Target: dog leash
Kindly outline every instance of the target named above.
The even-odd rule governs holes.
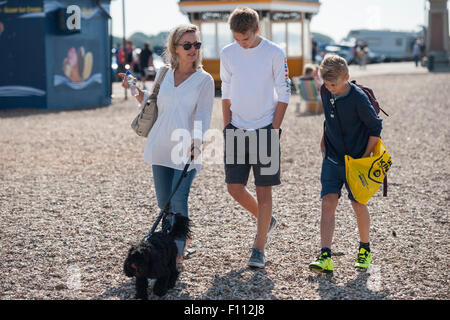
[[[192,153],[191,155],[190,159],[189,159],[184,168],[182,173],[179,178],[175,187],[172,191],[167,202],[166,206],[162,209],[153,225],[148,234],[144,239],[144,241],[146,241],[152,236],[161,220],[169,213],[170,207],[170,201],[180,185],[182,181],[187,175],[187,171],[194,157]],[[191,150],[193,153],[194,148],[194,146]]]

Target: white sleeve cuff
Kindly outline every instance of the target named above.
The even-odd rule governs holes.
[[[222,83],[221,91],[222,95],[221,98],[224,99],[231,99],[230,87],[229,85],[225,85],[223,81]]]

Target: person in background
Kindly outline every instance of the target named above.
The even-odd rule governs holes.
[[[133,71],[134,60],[133,57],[133,52],[134,48],[133,43],[131,40],[127,40],[126,43],[124,53],[125,51],[125,65],[126,63],[129,67],[129,71]]]
[[[360,45],[359,45],[357,49],[357,53],[359,58],[359,64],[361,69],[366,69],[368,51],[368,47],[365,41],[362,41]]]
[[[147,80],[146,77],[146,69],[151,66],[153,65],[153,58],[152,54],[153,54],[151,45],[149,43],[145,43],[144,47],[141,52],[139,56],[139,61],[141,76],[142,86],[145,91],[146,87],[145,82]]]
[[[123,73],[126,72],[125,65],[126,64],[125,53],[121,46],[119,42],[116,46],[117,48],[116,53],[117,57],[118,71],[119,73]]]
[[[420,44],[420,40],[416,40],[413,47],[413,53],[415,65],[417,67],[419,66],[419,62],[421,58],[421,51]]]
[[[320,92],[320,88],[322,84],[322,82],[319,75],[319,69],[317,65],[311,64],[306,64],[304,68],[304,72],[302,77],[299,78],[302,80],[314,80],[315,85],[317,92]]]
[[[354,63],[359,65],[359,61],[358,52],[359,44],[358,40],[356,40],[354,46],[352,48],[351,52],[353,60],[353,64]]]
[[[316,62],[316,56],[318,52],[318,46],[316,41],[314,39],[312,42],[312,53],[311,51],[312,57],[312,63],[315,64]]]

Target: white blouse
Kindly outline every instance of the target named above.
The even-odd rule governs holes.
[[[209,128],[211,120],[214,97],[214,81],[210,74],[200,68],[176,87],[174,83],[174,70],[169,68],[162,83],[157,97],[158,113],[157,119],[148,136],[144,151],[144,161],[150,164],[156,165],[160,165],[172,168],[182,170],[188,160],[187,154],[193,139],[199,139],[203,142],[203,137],[205,133]],[[188,170],[196,169],[198,175],[201,169],[201,155],[190,166]],[[144,91],[144,101],[148,101],[147,100],[153,91],[153,87],[150,91]],[[155,79],[158,78],[162,67],[158,72]]]

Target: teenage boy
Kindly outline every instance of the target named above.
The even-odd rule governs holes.
[[[321,241],[321,253],[315,262],[311,263],[309,267],[312,271],[320,273],[332,273],[334,268],[331,258],[331,247],[335,224],[335,212],[341,192],[341,187],[345,184],[351,204],[355,213],[360,237],[359,249],[354,267],[360,269],[365,270],[371,265],[372,257],[369,242],[369,233],[370,221],[367,206],[359,203],[355,200],[346,181],[345,170],[345,155],[347,154],[354,158],[369,157],[380,136],[382,128],[382,119],[378,117],[368,98],[362,90],[354,84],[349,82],[349,73],[346,60],[336,55],[326,55],[320,66],[319,72],[324,82],[326,93],[322,99],[325,118],[323,135],[320,146],[323,156],[321,177],[322,191],[321,189],[322,211],[320,227]]]
[[[265,268],[265,247],[270,233],[276,227],[277,221],[272,215],[272,186],[281,184],[280,177],[280,145],[281,125],[290,97],[290,81],[288,75],[287,59],[281,48],[259,35],[259,18],[257,12],[249,8],[238,8],[230,14],[229,23],[235,42],[223,48],[220,57],[220,73],[222,84],[222,102],[225,142],[224,160],[225,164],[225,179],[229,194],[257,219],[257,231],[248,265],[249,267]],[[247,191],[246,186],[251,168],[255,179],[256,199]],[[264,158],[267,154],[270,158],[269,163]]]

